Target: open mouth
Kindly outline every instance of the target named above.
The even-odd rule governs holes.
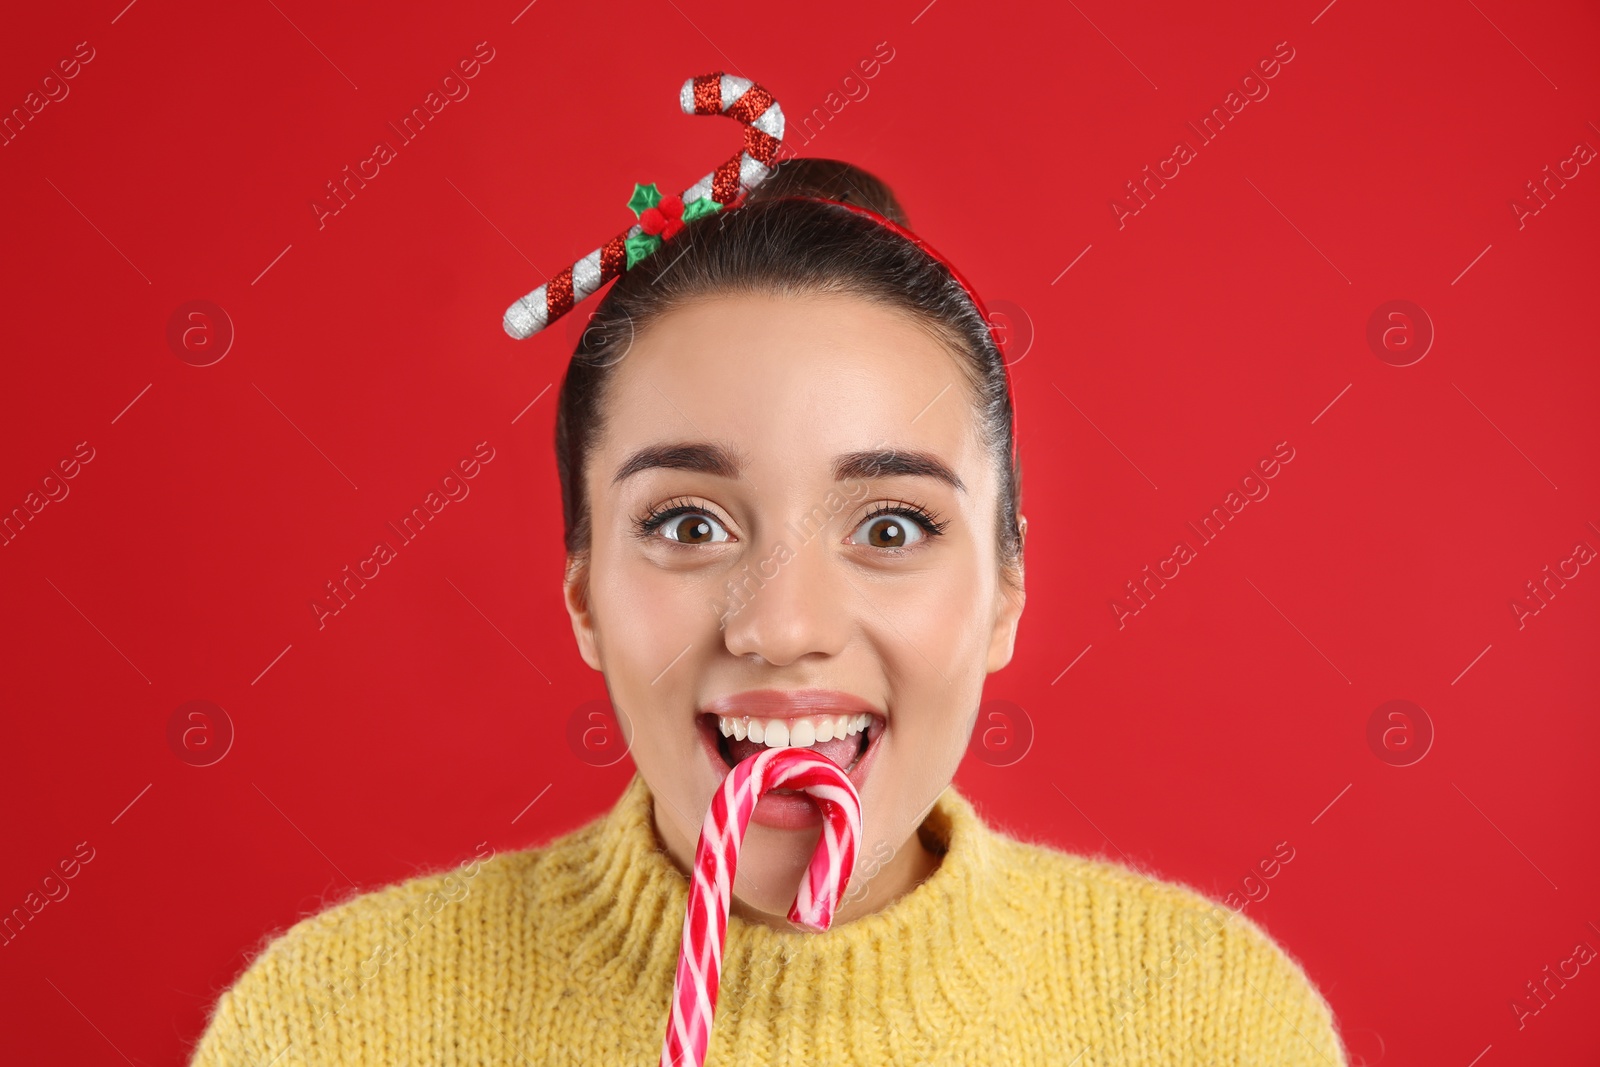
[[[769,748],[785,747],[810,749],[833,762],[848,774],[856,770],[884,731],[883,719],[871,713],[815,716],[791,719],[767,719],[749,716],[731,717],[707,713],[699,716],[699,726],[712,740],[724,764],[730,769],[749,757]],[[797,790],[779,789],[771,792],[793,793]]]
[[[855,793],[865,801],[870,776],[887,745],[889,712],[881,705],[849,691],[816,686],[790,689],[760,688],[713,697],[698,706],[694,722],[707,766],[726,786],[730,770],[771,748],[807,749],[841,769]],[[766,789],[749,813],[750,821],[770,829],[810,835],[826,822],[825,802],[799,788]]]
[[[760,716],[746,711],[791,710],[798,699],[758,694],[724,702],[730,706],[708,710],[697,715],[694,722],[706,757],[714,768],[719,764],[723,775],[742,762],[770,748],[806,748],[842,769],[859,796],[863,794],[886,742],[887,718],[845,695],[836,701],[830,695],[811,698],[802,715]],[[824,823],[823,809],[817,800],[801,789],[781,788],[765,791],[751,813],[751,822],[773,829],[809,833]]]

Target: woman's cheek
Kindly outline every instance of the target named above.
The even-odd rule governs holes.
[[[944,561],[912,580],[887,584],[879,607],[909,642],[936,664],[963,662],[979,632],[978,606],[979,583],[974,569],[965,566],[961,559]]]
[[[602,624],[627,662],[631,676],[653,677],[683,651],[684,644],[699,639],[699,628],[693,610],[698,607],[693,590],[694,583],[685,583],[682,576],[645,564],[618,569],[619,578],[613,588],[611,617]]]

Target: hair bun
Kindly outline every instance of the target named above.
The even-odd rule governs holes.
[[[796,195],[819,197],[865,207],[908,229],[910,225],[904,209],[888,184],[866,170],[844,161],[810,157],[794,157],[781,160],[768,177],[748,195],[748,201],[752,202]]]

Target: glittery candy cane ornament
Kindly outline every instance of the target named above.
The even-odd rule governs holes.
[[[827,931],[854,869],[861,824],[860,799],[851,781],[834,762],[806,748],[771,748],[741,761],[729,772],[707,811],[696,851],[671,1008],[659,1067],[702,1067],[707,1050],[717,1001],[730,898],[744,834],[759,798],[772,789],[789,788],[807,792],[821,807],[824,819],[821,837],[788,915],[791,921],[813,932]]]
[[[744,149],[681,193],[684,206],[705,199],[710,210],[731,206],[770,175],[775,167],[785,128],[782,110],[765,88],[744,78],[719,72],[688,79],[679,91],[682,110],[687,114],[728,116],[745,124]],[[519,340],[537,333],[630,266],[627,243],[646,231],[637,223],[510,306],[504,314],[503,325],[508,335]]]

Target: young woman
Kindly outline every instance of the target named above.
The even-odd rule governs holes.
[[[637,772],[610,812],[548,844],[406,881],[304,919],[268,946],[217,1004],[194,1065],[655,1063],[662,1047],[696,842],[707,805],[732,765],[767,746],[809,746],[849,771],[865,815],[856,871],[832,929],[820,934],[793,929],[785,916],[818,837],[821,815],[805,795],[768,794],[758,805],[739,864],[708,1064],[1342,1064],[1347,1060],[1327,1005],[1296,962],[1250,920],[1181,885],[1014,838],[986,824],[951,783],[975,723],[985,676],[1008,665],[1023,605],[1022,520],[1006,372],[987,325],[967,291],[935,257],[851,203],[907,226],[902,208],[881,181],[845,163],[787,160],[740,205],[695,221],[618,279],[602,300],[561,386],[556,438],[569,562],[564,593],[580,654],[603,678],[626,732]]]

